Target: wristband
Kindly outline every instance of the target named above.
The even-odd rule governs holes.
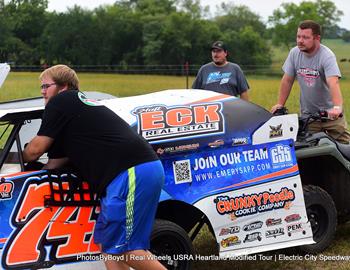
[[[333,109],[337,109],[341,111],[342,111],[342,107],[340,106],[336,106],[338,105],[334,106],[333,105]]]

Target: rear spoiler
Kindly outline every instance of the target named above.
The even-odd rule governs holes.
[[[0,63],[0,89],[5,80],[10,70],[10,65],[9,65],[6,63]]]

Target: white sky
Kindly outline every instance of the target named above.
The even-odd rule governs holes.
[[[293,2],[297,4],[303,0],[234,0],[230,2],[232,2],[236,5],[240,5],[242,4],[247,6],[254,12],[260,15],[266,23],[268,16],[272,15],[273,10],[278,9],[283,2],[289,3]],[[64,11],[69,7],[75,6],[75,4],[80,6],[84,8],[92,9],[101,5],[106,4],[113,4],[116,0],[49,0],[49,10]],[[336,5],[338,9],[343,11],[344,15],[342,16],[340,21],[339,26],[350,30],[350,0],[330,0]],[[212,13],[214,13],[216,9],[216,5],[220,4],[222,2],[227,2],[229,1],[213,0],[201,0],[202,5],[209,5]]]

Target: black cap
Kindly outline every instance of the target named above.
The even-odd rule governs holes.
[[[226,51],[227,51],[227,48],[225,44],[221,41],[217,41],[213,43],[211,47],[211,50],[216,49],[220,49]]]

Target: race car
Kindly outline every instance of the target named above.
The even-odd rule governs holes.
[[[177,260],[179,254],[194,254],[192,243],[203,224],[207,224],[219,244],[219,254],[226,257],[254,253],[300,245],[309,245],[314,243],[312,231],[307,215],[294,147],[298,129],[298,119],[296,115],[274,116],[259,106],[234,97],[204,90],[179,90],[168,90],[132,97],[116,98],[98,93],[87,93],[88,97],[106,106],[119,115],[150,143],[162,162],[166,176],[157,211],[155,224],[151,238],[151,251],[158,256],[168,269],[191,269],[192,260]],[[87,184],[87,179],[79,179],[78,174],[70,170],[57,171],[41,170],[42,164],[34,163],[24,164],[22,156],[23,146],[37,133],[44,108],[42,98],[0,103],[0,121],[2,129],[2,150],[0,154],[1,193],[0,202],[0,247],[1,267],[5,269],[48,268],[82,269],[103,267],[99,249],[94,243],[92,234],[99,211],[98,200]],[[300,214],[303,232],[267,238],[262,221],[273,217],[284,217],[294,213]],[[232,241],[245,238],[247,234],[243,227],[248,224],[252,224],[248,229],[260,226],[259,245],[252,241],[254,233],[245,241]],[[47,158],[44,154],[38,162],[45,163]]]

